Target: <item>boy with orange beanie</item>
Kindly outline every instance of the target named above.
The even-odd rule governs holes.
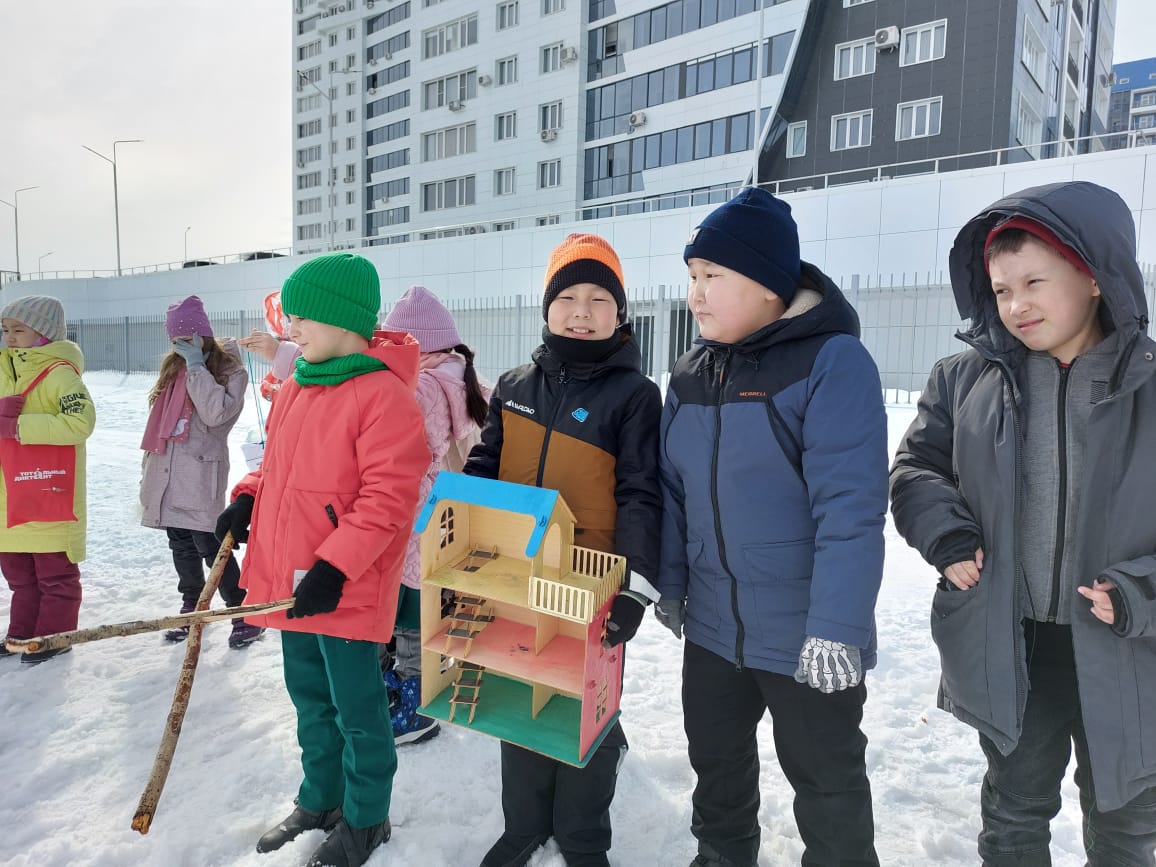
[[[464,473],[558,490],[577,517],[575,532],[581,545],[627,557],[628,578],[613,604],[607,626],[607,646],[618,645],[634,636],[648,603],[659,598],[651,583],[656,573],[661,502],[658,473],[658,427],[662,407],[657,386],[641,373],[641,354],[629,323],[620,260],[608,242],[594,234],[571,234],[553,251],[545,274],[543,343],[533,352],[531,363],[504,373],[493,392],[481,443],[472,450]],[[483,867],[520,867],[551,835],[556,839],[568,867],[604,867],[611,842],[610,805],[628,742],[616,721],[585,768],[572,767],[506,742],[501,745],[505,832],[484,857]]]

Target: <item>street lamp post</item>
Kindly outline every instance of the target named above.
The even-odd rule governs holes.
[[[298,78],[300,82],[307,83],[315,89],[326,101],[328,109],[328,118],[329,140],[328,145],[329,151],[327,164],[328,168],[327,184],[329,203],[329,240],[328,251],[333,251],[335,247],[335,218],[334,211],[336,199],[336,179],[334,163],[334,153],[336,149],[334,130],[336,119],[333,104],[333,71],[328,72],[329,86],[329,93],[324,92],[303,72],[298,70]],[[348,67],[337,70],[338,74],[360,74],[361,70],[353,67]]]
[[[43,260],[49,256],[53,255],[52,250],[38,257],[38,279],[43,279],[43,275],[42,264]]]
[[[8,202],[4,200],[0,200],[0,202],[13,208],[14,212],[14,217],[16,264],[16,278],[18,282],[21,278],[19,240],[18,201],[19,193],[31,190],[38,189],[38,186],[31,186],[18,189],[13,193],[13,202]]]
[[[116,145],[123,143],[139,143],[144,140],[115,140],[113,144],[113,155],[112,159],[87,146],[81,145],[87,150],[110,163],[113,169],[114,203],[114,215],[116,239],[117,275],[120,276],[122,272],[121,263],[120,237],[119,226],[119,210],[117,176]]]
[[[187,246],[187,239],[191,226],[188,226],[184,231],[184,258],[181,263],[188,261]]]

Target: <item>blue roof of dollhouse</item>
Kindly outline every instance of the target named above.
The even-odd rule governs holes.
[[[527,543],[525,557],[535,556],[544,539],[551,515],[558,499],[558,491],[451,472],[440,472],[415,522],[414,532],[424,531],[438,501],[443,499],[528,515],[535,519],[534,529]]]

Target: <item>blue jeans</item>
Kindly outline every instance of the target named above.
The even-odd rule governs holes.
[[[1152,867],[1156,862],[1156,789],[1149,789],[1118,810],[1103,812],[1096,807],[1090,760],[1078,694],[1071,630],[1068,626],[1025,620],[1025,635],[1029,655],[1029,688],[1021,738],[1010,756],[1003,756],[992,741],[980,734],[980,743],[989,763],[981,791],[982,828],[978,848],[985,867],[1046,867],[1051,864],[1049,823],[1061,807],[1060,787],[1074,746],[1076,759],[1075,777],[1083,815],[1083,837],[1089,867]]]

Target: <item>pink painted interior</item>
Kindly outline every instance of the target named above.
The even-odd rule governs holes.
[[[583,679],[579,756],[584,756],[596,739],[619,708],[621,696],[622,683],[621,646],[608,650],[602,647],[601,641],[603,626],[613,600],[613,596],[599,611],[589,626],[584,650],[586,654]],[[607,686],[605,712],[598,717],[598,694],[604,681]]]

